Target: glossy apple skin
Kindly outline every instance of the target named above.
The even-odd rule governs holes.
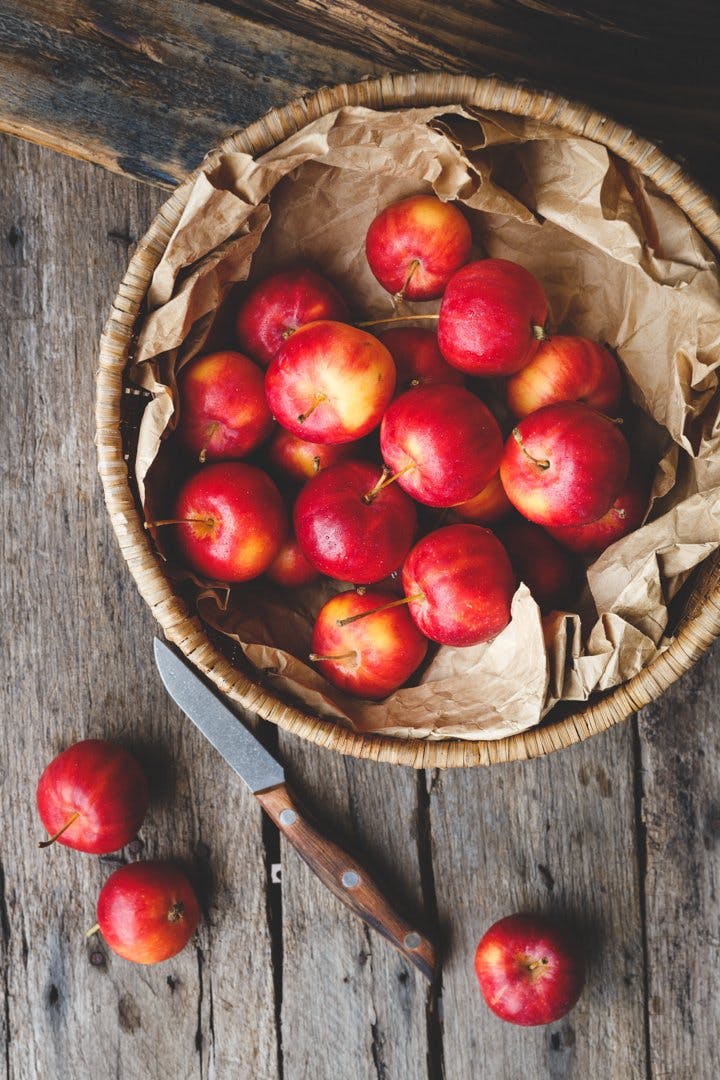
[[[502,454],[502,438],[498,424],[485,404],[463,387],[448,385],[435,385],[411,390],[397,398],[388,409],[383,418],[380,432],[381,452],[384,460],[393,473],[398,473],[411,464],[415,467],[398,478],[397,483],[416,500],[428,506],[447,507],[466,501],[484,487],[498,469]]]
[[[264,393],[264,375],[259,366],[239,352],[224,351],[198,357],[181,370],[178,380],[180,410],[177,431],[178,438],[189,453],[202,461],[232,460],[246,456],[263,443],[273,430],[274,422]]]
[[[142,964],[158,963],[175,955],[183,949],[197,928],[200,917],[199,905],[193,889],[185,874],[172,863],[156,860],[133,862],[122,866],[111,875],[100,892],[97,907],[97,919],[102,935],[110,948],[125,959]]]
[[[107,854],[118,850],[134,839],[146,813],[148,802],[148,787],[145,775],[135,758],[118,745],[102,740],[83,740],[69,747],[52,760],[41,776],[37,788],[37,806],[43,825],[51,836],[58,832],[74,813],[80,814],[55,842],[73,849],[97,855]]]
[[[187,565],[201,575],[214,580],[234,583],[249,580],[264,572],[274,560],[287,533],[287,515],[279,492],[270,477],[259,469],[241,462],[227,462],[208,465],[194,473],[183,485],[176,500],[173,517],[178,519],[195,518],[208,519],[197,523],[186,523],[172,526],[181,557]]]
[[[462,212],[451,203],[446,203],[431,195],[415,195],[390,205],[373,220],[366,237],[366,254],[371,271],[383,287],[393,295],[402,293],[407,300],[428,300],[440,297],[451,276],[469,259],[472,242],[470,227]]]
[[[557,610],[564,610],[573,593],[576,575],[574,563],[566,551],[541,527],[521,518],[515,517],[499,528],[499,536],[506,549],[518,579],[526,584],[543,614]]]
[[[297,539],[308,561],[323,573],[340,580],[361,584],[375,583],[386,577],[401,565],[414,540],[417,523],[415,508],[410,498],[394,484],[382,490],[368,503],[363,498],[374,488],[381,475],[381,468],[370,463],[352,460],[324,469],[302,489],[295,503],[294,524]]]
[[[595,521],[583,526],[550,528],[548,532],[565,549],[581,556],[594,558],[601,554],[605,549],[618,540],[639,528],[643,521],[649,502],[649,486],[645,477],[631,468],[628,478],[622,490],[609,510],[601,517]]]
[[[288,338],[267,370],[265,388],[272,413],[285,428],[302,439],[329,444],[345,443],[361,438],[378,425],[394,393],[396,376],[394,363],[389,352],[378,339],[364,331],[340,322],[322,321],[305,325]],[[320,394],[326,397],[309,413]]]
[[[516,585],[515,576],[508,556],[502,544],[492,532],[475,524],[457,524],[441,528],[427,535],[416,544],[405,561],[402,573],[403,588],[407,598],[424,593],[424,599],[412,601],[408,606],[412,616],[422,633],[432,640],[443,645],[465,647],[482,643],[496,637],[511,620],[511,605]]]
[[[306,558],[295,536],[290,536],[284,542],[275,558],[266,571],[266,575],[273,583],[286,588],[299,588],[312,582],[319,578],[319,572]]]
[[[435,331],[413,327],[396,327],[379,334],[379,338],[388,349],[395,363],[397,374],[396,395],[420,386],[440,384],[464,385],[465,381],[464,375],[446,362],[439,349]]]
[[[501,479],[509,499],[523,516],[545,527],[588,524],[605,514],[620,492],[628,473],[630,458],[628,445],[618,426],[605,416],[580,403],[567,403],[546,406],[523,420],[516,426],[506,444],[501,463]]]
[[[506,517],[513,509],[502,485],[499,469],[489,482],[479,493],[468,500],[453,507],[453,513],[463,520],[482,525],[492,525]]]
[[[263,366],[267,367],[284,343],[287,335],[307,323],[326,319],[344,321],[349,317],[346,302],[330,282],[307,266],[296,266],[270,276],[252,288],[239,307],[236,319],[237,340],[243,349]]]
[[[279,428],[268,443],[267,450],[268,460],[278,472],[299,483],[304,483],[322,469],[347,459],[357,451],[351,444],[339,444],[333,445],[309,442],[295,435],[283,428]]]
[[[442,353],[450,364],[467,373],[483,377],[511,375],[523,368],[534,356],[540,342],[533,327],[544,328],[548,313],[547,299],[539,282],[531,273],[518,264],[502,259],[487,259],[468,264],[456,273],[449,282],[440,307],[438,327],[438,342]]]
[[[532,360],[507,382],[507,403],[514,415],[521,419],[544,406],[565,401],[578,401],[610,416],[617,415],[623,390],[622,376],[615,357],[601,344],[582,337],[572,336],[553,336],[540,344]]]
[[[325,604],[318,615],[312,636],[312,650],[315,655],[340,656],[353,651],[357,656],[343,661],[316,661],[318,668],[328,681],[347,693],[376,700],[384,698],[405,683],[422,662],[429,643],[419,630],[405,607],[401,606],[367,616],[345,626],[338,626],[338,620],[375,609],[398,599],[396,594],[382,590],[367,591],[362,595],[352,590],[337,595]]]
[[[504,918],[493,924],[480,941],[475,955],[475,968],[482,994],[489,1008],[504,1021],[524,1026],[542,1025],[555,1022],[567,1014],[577,1002],[584,985],[584,965],[578,949],[556,924],[539,915],[519,914]]]

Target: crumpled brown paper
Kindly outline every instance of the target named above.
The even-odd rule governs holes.
[[[383,703],[369,703],[341,695],[300,658],[307,654],[312,620],[331,585],[298,594],[289,608],[286,597],[258,586],[233,588],[225,611],[216,603],[219,593],[196,582],[195,601],[203,619],[232,637],[271,687],[319,715],[336,717],[358,729],[407,737],[489,739],[514,733],[535,724],[558,700],[581,700],[630,678],[667,644],[668,603],[693,568],[720,544],[720,283],[714,254],[671,199],[600,145],[537,122],[458,106],[386,112],[346,107],[311,124],[256,161],[242,153],[226,154],[212,174],[200,177],[153,278],[131,375],[154,394],[144,414],[135,466],[142,499],[163,498],[153,487],[154,468],[163,440],[174,424],[174,372],[202,349],[223,341],[221,305],[233,285],[299,259],[311,261],[339,286],[360,318],[390,313],[392,300],[372,277],[364,256],[363,237],[372,219],[387,203],[422,190],[463,204],[480,254],[513,259],[537,274],[549,295],[552,327],[607,342],[620,356],[633,402],[647,415],[633,418],[629,435],[657,461],[648,523],[607,550],[589,569],[579,613],[554,613],[543,620],[525,585],[514,596],[512,622],[492,643],[463,650],[439,648],[415,685],[398,691]],[[435,311],[438,304],[418,304],[412,310]]]

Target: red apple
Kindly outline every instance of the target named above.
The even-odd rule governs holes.
[[[130,863],[119,868],[108,878],[99,895],[97,909],[98,926],[109,947],[120,956],[137,963],[152,964],[168,959],[181,951],[195,932],[200,918],[199,905],[192,887],[185,874],[172,863],[154,860]]]
[[[575,579],[575,567],[567,552],[540,527],[521,518],[515,517],[500,528],[499,535],[506,549],[517,577],[527,585],[533,597],[543,613],[555,610],[563,610],[572,596]]]
[[[388,349],[395,363],[397,374],[396,393],[401,393],[415,387],[446,383],[463,386],[465,381],[463,374],[446,362],[439,350],[436,333],[430,330],[413,327],[395,327],[377,336]]]
[[[479,493],[468,500],[453,507],[453,514],[466,521],[484,525],[491,525],[505,517],[514,509],[503,488],[498,470],[489,482]]]
[[[367,584],[380,581],[401,565],[413,541],[416,528],[416,515],[412,500],[395,486],[381,487],[383,473],[379,467],[367,462],[347,461],[323,470],[307,483],[298,496],[294,511],[294,522],[297,539],[307,559],[321,572],[335,578],[359,584]]]
[[[617,498],[608,511],[595,521],[583,526],[570,526],[548,529],[549,533],[566,549],[582,556],[595,558],[615,542],[641,526],[649,503],[649,486],[644,476],[631,468],[627,481]]]
[[[617,497],[627,476],[629,464],[629,447],[618,426],[605,416],[582,404],[568,402],[546,406],[522,420],[514,429],[506,445],[501,464],[501,479],[510,501],[528,519],[546,527],[586,524],[602,516]]]
[[[186,450],[202,462],[233,459],[244,457],[258,447],[272,433],[273,419],[264,393],[264,374],[256,364],[238,352],[224,351],[198,357],[181,370],[178,380],[180,409],[177,433]]]
[[[511,606],[516,584],[509,558],[502,544],[489,530],[473,524],[459,524],[441,528],[427,535],[416,544],[405,561],[402,573],[404,591],[409,600],[409,610],[420,630],[430,639],[444,645],[464,647],[488,641],[501,632],[511,619]]]
[[[362,593],[354,591],[340,593],[327,602],[318,614],[313,633],[311,659],[315,661],[323,675],[337,687],[350,694],[373,699],[382,699],[402,685],[423,661],[427,648],[427,640],[419,631],[405,607],[385,605],[396,604],[398,599],[393,593],[374,590]],[[341,626],[341,621],[360,615],[364,616]]]
[[[268,365],[291,333],[307,323],[327,319],[343,321],[348,318],[348,310],[344,299],[330,282],[308,267],[300,265],[278,272],[255,285],[241,303],[236,318],[236,331],[239,345],[264,366]]]
[[[409,391],[397,398],[388,409],[382,421],[380,437],[382,455],[401,487],[420,503],[435,507],[448,507],[467,500],[483,488],[497,470],[502,454],[502,437],[496,421],[484,403],[463,387],[448,385],[434,385]]]
[[[356,448],[349,444],[337,444],[333,445],[310,442],[300,438],[283,428],[279,428],[268,444],[267,451],[268,460],[279,472],[300,483],[304,483],[322,469],[347,459],[356,452]]]
[[[409,300],[427,300],[439,297],[454,272],[466,262],[470,254],[472,239],[470,228],[461,211],[451,203],[443,202],[433,195],[415,195],[390,205],[377,216],[371,224],[366,237],[366,254],[371,271],[383,287],[390,293],[403,296]]]
[[[547,300],[541,285],[533,275],[519,264],[499,259],[486,259],[468,264],[453,276],[445,291],[439,313],[438,340],[441,351],[450,364],[465,372],[483,377],[511,375],[525,366],[535,354],[542,338],[548,311]]]
[[[276,584],[288,588],[298,588],[308,584],[318,579],[319,573],[306,558],[296,538],[292,535],[284,541],[278,553],[266,572],[267,577]]]
[[[209,465],[194,473],[183,485],[176,500],[172,522],[176,527],[177,545],[184,563],[202,576],[224,582],[241,582],[256,577],[267,569],[276,557],[287,531],[287,518],[282,499],[273,481],[259,469],[241,462],[228,462]]]
[[[601,344],[582,337],[568,336],[555,336],[542,342],[531,361],[507,381],[507,402],[515,417],[522,418],[546,405],[566,401],[578,401],[611,416],[616,413],[621,399],[623,387],[620,369],[613,355]]]
[[[136,760],[119,745],[94,739],[81,741],[60,753],[44,770],[37,787],[37,806],[43,824],[52,839],[42,843],[43,848],[56,841],[70,848],[98,855],[111,853],[121,848],[135,837],[145,815],[148,803],[148,787],[145,775]]]
[[[345,443],[362,437],[378,425],[393,395],[395,384],[395,366],[389,352],[379,340],[362,330],[339,322],[323,321],[305,325],[293,333],[283,345],[268,369],[265,384],[267,398],[274,415],[284,427],[301,438],[322,443]]]
[[[475,968],[482,994],[489,1008],[504,1021],[526,1026],[553,1023],[565,1016],[576,1003],[584,986],[584,965],[577,945],[556,925],[541,915],[517,914],[502,919],[492,925],[479,942],[475,958]]]

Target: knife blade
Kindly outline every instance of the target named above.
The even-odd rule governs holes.
[[[241,778],[279,829],[321,881],[354,913],[383,936],[429,980],[433,981],[436,971],[436,956],[433,944],[397,914],[360,864],[337,845],[323,836],[308,819],[286,786],[284,768],[265,748],[255,736],[177,650],[155,637],[154,652],[157,668],[169,695]]]

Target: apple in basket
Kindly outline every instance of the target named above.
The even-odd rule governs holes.
[[[357,452],[356,448],[348,444],[325,444],[310,442],[300,438],[283,428],[278,428],[268,444],[266,450],[268,462],[276,473],[302,484],[322,469],[346,459]]]
[[[440,298],[451,275],[469,259],[472,242],[470,226],[457,206],[431,195],[420,194],[408,197],[385,208],[372,222],[366,236],[366,256],[372,273],[386,290],[397,297],[415,301]]]
[[[396,393],[402,393],[415,387],[446,383],[463,386],[466,379],[461,372],[449,365],[440,352],[436,333],[432,330],[409,326],[392,328],[378,335],[391,354],[395,363],[397,372]]]
[[[176,499],[172,518],[146,523],[147,528],[173,525],[175,532],[175,544],[183,562],[201,576],[218,581],[233,583],[249,580],[265,572],[276,557],[287,533],[287,515],[279,491],[268,475],[256,467],[240,462],[220,462],[205,466],[190,476],[181,487]]]
[[[576,568],[572,559],[556,540],[540,527],[518,516],[514,517],[498,527],[498,534],[507,551],[518,579],[527,585],[533,597],[543,613],[555,610],[563,610],[573,597],[573,589],[577,582]]]
[[[444,645],[464,647],[486,642],[501,632],[511,620],[511,605],[516,585],[515,576],[508,556],[502,544],[490,530],[474,524],[456,524],[437,529],[424,537],[415,545],[403,565],[402,582],[410,613],[421,631],[430,639]]]
[[[489,928],[478,944],[475,959],[475,968],[482,995],[490,1009],[503,1020],[523,1026],[541,1025],[555,1022],[567,1014],[577,1001],[584,985],[584,963],[577,945],[557,924],[540,915],[516,914],[499,920]]]
[[[631,468],[628,478],[622,490],[608,511],[600,518],[584,526],[571,526],[552,528],[548,530],[558,543],[568,550],[582,556],[594,558],[615,542],[640,527],[648,507],[649,499],[649,486],[647,478],[637,469]]]
[[[240,353],[228,350],[197,357],[181,370],[178,379],[179,410],[178,437],[185,449],[200,462],[235,459],[248,455],[267,439],[273,428],[273,419],[265,397],[263,372],[254,362]]]
[[[382,420],[380,436],[382,456],[400,486],[417,501],[433,507],[447,507],[465,501],[479,492],[496,472],[502,455],[502,438],[498,424],[485,404],[465,388],[451,385],[433,385],[418,388],[401,395],[391,404]]]
[[[543,407],[524,419],[516,426],[507,442],[501,464],[501,480],[510,501],[528,519],[546,527],[585,525],[605,514],[619,494],[627,477],[630,460],[629,447],[617,424],[582,403],[566,402]]]
[[[483,525],[491,525],[501,520],[514,510],[504,490],[498,469],[489,482],[479,493],[463,503],[456,504],[453,508],[453,514],[463,520]]]
[[[318,614],[313,631],[311,659],[330,682],[347,693],[373,699],[382,699],[404,684],[425,658],[428,643],[405,608],[394,594],[379,590],[356,591],[352,590],[337,594],[326,603]]]
[[[344,299],[330,282],[307,266],[298,265],[271,275],[252,288],[241,302],[236,315],[236,335],[241,348],[266,368],[290,334],[307,323],[325,319],[344,321],[348,319],[348,309]]]
[[[507,381],[507,402],[514,416],[522,418],[549,404],[565,401],[578,401],[611,416],[618,410],[623,390],[622,376],[617,362],[612,354],[601,344],[582,337],[559,335],[542,342],[531,361]]]
[[[316,581],[320,576],[319,572],[308,560],[304,554],[295,536],[291,535],[285,539],[277,555],[266,571],[267,578],[275,584],[287,588],[298,588]]]
[[[267,399],[273,414],[282,425],[300,438],[322,443],[346,443],[362,437],[378,425],[394,393],[396,377],[392,356],[379,340],[364,330],[342,323],[328,320],[311,323],[301,327],[286,340],[267,370],[265,385]]]
[[[540,283],[531,273],[517,263],[499,259],[486,259],[467,264],[452,277],[444,293],[439,313],[438,340],[441,351],[450,364],[470,374],[484,377],[512,375],[529,363],[545,335],[544,328],[548,313],[547,299]]]
[[[400,567],[414,540],[417,523],[415,507],[411,499],[395,485],[389,485],[383,469],[368,462],[351,460],[324,469],[306,484],[297,497],[293,515],[296,535],[303,552],[313,566],[333,578],[358,584],[370,584],[381,580]]]

